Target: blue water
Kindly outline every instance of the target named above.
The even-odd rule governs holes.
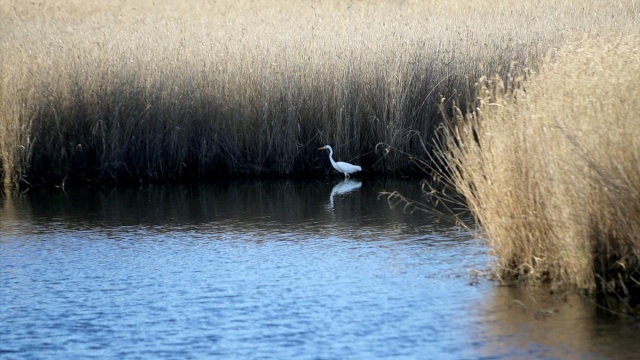
[[[229,184],[224,186],[124,189],[35,194],[3,199],[0,250],[0,359],[104,358],[345,359],[435,359],[540,357],[577,358],[609,358],[636,350],[632,341],[636,328],[612,324],[594,315],[593,307],[580,301],[531,301],[531,295],[516,293],[474,274],[488,269],[487,249],[471,233],[447,221],[422,213],[409,214],[400,207],[391,209],[379,192],[393,186],[420,200],[419,185],[401,182],[354,183],[348,191],[331,193],[336,181],[304,183],[278,182]],[[538,319],[535,310],[553,308],[550,318]]]

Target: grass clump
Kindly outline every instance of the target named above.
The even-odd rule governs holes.
[[[499,78],[485,79],[480,82],[477,108],[465,114],[458,109],[457,126],[449,128],[444,138],[448,149],[443,158],[451,170],[450,179],[454,186],[465,195],[467,204],[478,220],[496,259],[496,274],[504,281],[549,282],[594,292],[608,299],[619,297],[628,308],[637,311],[640,297],[640,155],[640,37],[607,36],[600,38],[575,42],[549,54],[539,71],[505,81]]]

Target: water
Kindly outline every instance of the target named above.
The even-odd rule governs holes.
[[[423,200],[417,182],[364,180],[345,183],[333,182],[242,182],[223,185],[113,189],[39,193],[2,198],[0,206],[0,359],[93,358],[115,358],[334,359],[594,358],[632,358],[640,349],[637,325],[603,316],[592,303],[572,296],[550,297],[547,293],[505,288],[474,274],[487,270],[490,262],[485,246],[471,234],[446,220],[398,206],[392,210],[380,192],[397,190],[414,199]]]

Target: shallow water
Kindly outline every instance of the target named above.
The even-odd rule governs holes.
[[[85,190],[3,197],[0,212],[0,358],[253,358],[312,358],[316,359],[385,358],[432,359],[493,358],[630,358],[640,350],[637,326],[607,317],[589,302],[572,296],[552,298],[544,292],[526,292],[502,287],[474,274],[487,270],[490,261],[485,247],[472,234],[441,218],[397,206],[393,210],[379,192],[397,190],[414,199],[422,200],[418,182],[364,180],[346,183],[337,180],[308,182],[241,182],[222,185]]]

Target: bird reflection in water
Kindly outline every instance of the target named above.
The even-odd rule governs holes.
[[[331,211],[334,207],[334,197],[339,195],[348,193],[354,191],[362,186],[362,183],[363,182],[349,179],[345,179],[334,186],[330,194],[330,201],[326,208]]]

